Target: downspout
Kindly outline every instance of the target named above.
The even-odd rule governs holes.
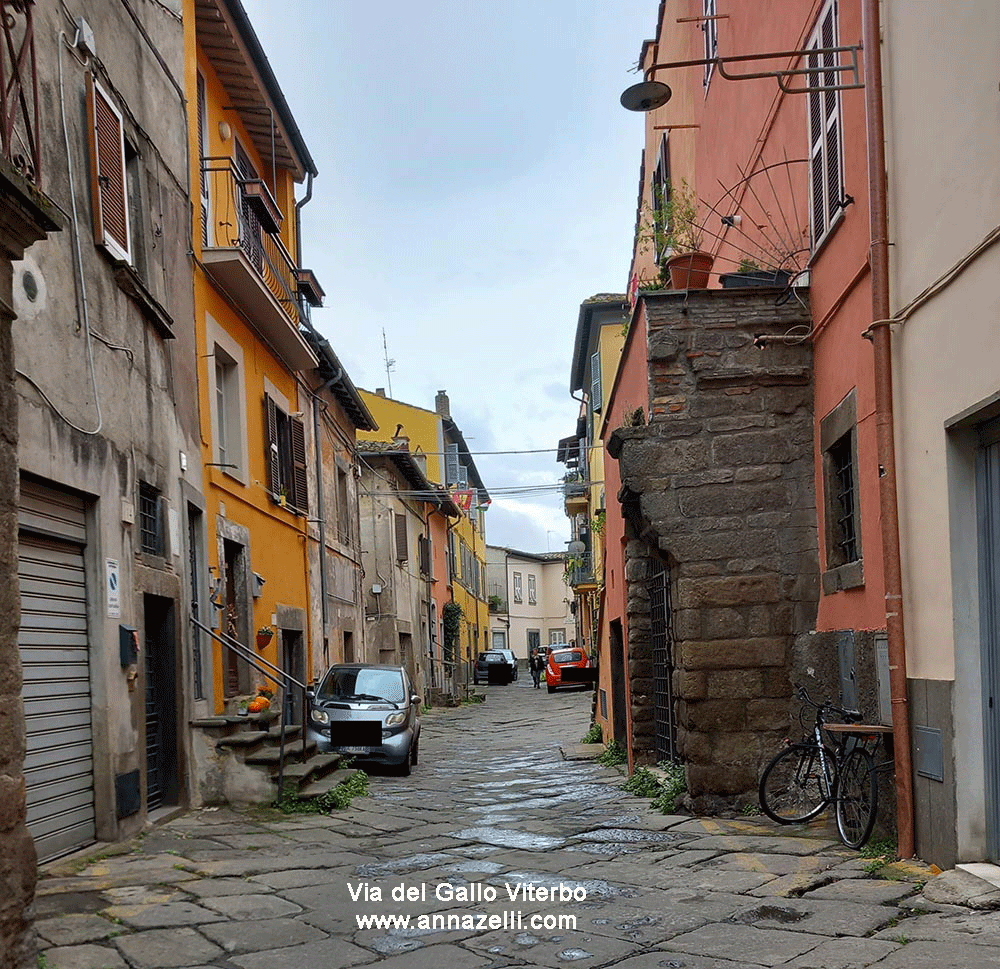
[[[910,858],[915,854],[910,726],[908,704],[894,434],[891,336],[889,326],[874,326],[871,335],[874,354],[875,411],[879,468],[883,561],[896,787],[898,846],[900,858]],[[890,318],[886,156],[883,112],[879,0],[863,0],[864,85],[866,104],[866,134],[868,158],[872,292],[872,311],[876,322]]]
[[[342,378],[344,368],[339,368],[338,373],[325,382],[312,396],[313,428],[315,447],[315,469],[317,485],[317,511],[319,530],[319,563],[321,594],[321,609],[324,664],[330,666],[328,631],[328,594],[327,575],[325,503],[324,498],[321,425],[320,418],[320,394]]]

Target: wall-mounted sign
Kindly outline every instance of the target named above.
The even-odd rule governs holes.
[[[120,618],[121,612],[120,577],[119,562],[113,559],[106,559],[106,578],[107,612],[108,618]]]

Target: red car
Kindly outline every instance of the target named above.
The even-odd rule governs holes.
[[[548,692],[553,693],[559,686],[579,686],[593,681],[590,672],[590,662],[587,655],[582,649],[575,647],[555,648],[549,652],[545,669],[546,684]]]

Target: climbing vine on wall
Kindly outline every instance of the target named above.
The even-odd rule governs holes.
[[[458,603],[451,601],[444,605],[442,612],[444,658],[446,662],[454,662],[455,649],[459,642],[460,626],[462,615],[462,609]]]

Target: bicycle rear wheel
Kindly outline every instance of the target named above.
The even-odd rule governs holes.
[[[855,849],[864,845],[870,836],[876,820],[877,810],[877,788],[875,768],[872,756],[865,750],[859,747],[849,753],[843,762],[839,775],[836,800],[836,815],[838,831],[844,844]]]
[[[799,743],[786,747],[765,768],[759,784],[759,799],[762,810],[772,819],[783,824],[803,822],[818,816],[830,801],[836,782],[834,754],[827,747],[823,748],[826,770],[825,777],[820,755],[820,750],[816,745]]]

